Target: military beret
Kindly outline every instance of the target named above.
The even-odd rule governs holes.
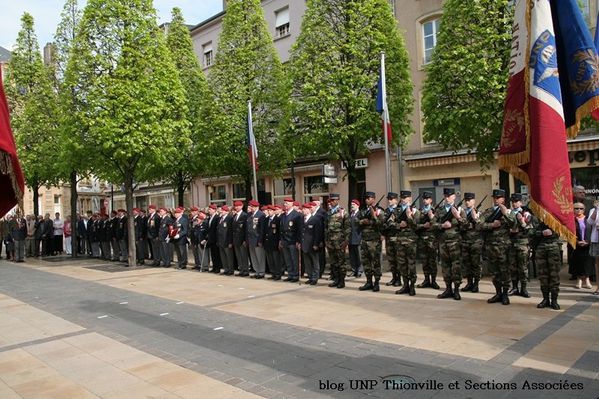
[[[366,193],[365,191],[365,198],[376,198],[376,193],[371,191],[367,191]]]
[[[239,201],[234,201],[233,205],[236,206],[243,206],[243,202],[238,200]]]
[[[132,211],[136,212],[140,212],[140,208],[135,207],[135,208],[132,209]]]
[[[494,189],[492,192],[492,197],[505,197],[505,190],[501,189]]]
[[[206,218],[207,215],[202,211],[199,211],[198,215],[200,219],[202,219]]]
[[[410,197],[412,196],[412,192],[408,190],[401,190],[400,193],[400,197],[403,198]]]
[[[522,200],[522,194],[520,193],[513,193],[510,198],[511,202],[523,201]]]
[[[425,192],[422,192],[422,198],[424,199],[428,199],[432,198],[432,193],[427,191],[423,191]]]
[[[199,211],[199,208],[195,206],[194,206],[190,208],[190,211]]]
[[[164,207],[161,207],[159,210],[161,211],[168,212],[168,209]]]
[[[331,193],[329,196],[329,200],[339,200],[340,198],[340,194],[335,193]]]
[[[398,198],[398,194],[394,192],[388,192],[387,197],[387,199],[394,199]]]
[[[183,207],[178,207],[175,209],[175,213],[183,213],[185,210],[185,208]]]
[[[217,210],[215,209],[217,209],[217,205],[214,204],[210,204],[209,207],[211,209]]]
[[[465,192],[464,195],[464,200],[467,201],[473,199],[475,199],[475,193],[469,192]]]
[[[307,208],[309,209],[313,207],[313,203],[311,202],[307,202],[303,204],[302,207],[303,208]]]
[[[250,200],[248,204],[249,205],[253,207],[259,207],[260,205],[258,201],[254,200]]]
[[[359,207],[360,205],[360,201],[358,199],[354,199],[351,201],[354,205],[355,204]]]
[[[455,193],[455,189],[453,188],[444,188],[443,191],[444,196],[448,196],[456,194]]]
[[[121,208],[122,209],[118,209],[118,212],[124,213],[128,212],[126,210]]]
[[[300,206],[300,205],[299,201],[293,201],[293,206]]]
[[[273,210],[282,210],[282,207],[279,205],[273,205]]]
[[[265,205],[261,207],[261,211],[271,210],[271,207],[269,205]]]
[[[150,204],[148,207],[148,209],[152,209],[156,210],[157,209],[156,205]]]
[[[291,203],[295,202],[293,198],[289,197],[287,197],[282,201],[287,202],[291,202]]]
[[[229,212],[229,207],[227,205],[223,205],[221,208],[222,211]]]

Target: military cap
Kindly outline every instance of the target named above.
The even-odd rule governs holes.
[[[424,199],[428,199],[432,198],[432,193],[427,191],[423,191],[421,197]]]
[[[126,213],[126,210],[121,208],[122,209],[118,209],[118,212],[125,213]]]
[[[293,206],[299,207],[300,205],[299,201],[293,201]]]
[[[444,196],[448,196],[456,194],[455,193],[455,189],[453,188],[444,188],[443,191]]]
[[[168,212],[168,209],[164,207],[161,207],[159,210],[161,211]]]
[[[236,206],[243,206],[243,202],[238,200],[239,201],[234,201],[233,205]]]
[[[359,207],[360,205],[360,201],[358,199],[354,199],[351,201],[354,205],[355,204]]]
[[[394,192],[388,192],[387,197],[387,199],[396,199],[398,198],[398,194]]]
[[[467,201],[473,199],[475,199],[475,193],[469,192],[465,192],[464,195],[464,200]]]
[[[199,208],[195,206],[194,206],[190,208],[190,211],[199,211]]]
[[[132,211],[136,212],[140,212],[140,208],[135,207],[135,208],[132,209]]]
[[[183,207],[178,207],[175,209],[175,213],[183,213],[185,210],[185,208]]]
[[[370,198],[368,197],[375,198],[376,198],[376,193],[371,191],[367,191],[366,193],[365,191],[365,198]]]
[[[260,205],[258,201],[254,200],[250,200],[248,204],[249,205],[253,207],[259,207]]]
[[[281,210],[283,209],[281,205],[273,205],[273,210]]]
[[[150,204],[148,207],[148,209],[152,209],[156,210],[157,209],[156,205]]]
[[[512,193],[511,197],[510,198],[511,202],[523,201],[522,200],[522,194],[520,193]]]
[[[331,193],[329,196],[329,200],[339,200],[340,198],[340,194],[336,193]]]
[[[199,211],[198,215],[200,219],[203,219],[207,217],[205,216],[207,216],[205,212],[201,211]]]
[[[222,211],[229,212],[229,207],[227,205],[223,205],[221,208]]]
[[[217,205],[214,204],[210,204],[209,207],[211,209],[217,210],[215,209],[217,209]]]
[[[263,205],[265,206],[262,206],[260,210],[264,212],[264,211],[273,209],[268,205]]]
[[[410,197],[412,196],[412,192],[408,190],[401,190],[400,193],[400,197],[403,198]]]
[[[505,190],[501,189],[494,189],[492,192],[492,197],[505,197]]]
[[[307,202],[303,204],[302,207],[302,208],[306,208],[311,209],[313,207],[313,203],[311,202]]]
[[[293,203],[294,201],[294,199],[290,197],[285,197],[283,201],[285,202],[289,202]]]

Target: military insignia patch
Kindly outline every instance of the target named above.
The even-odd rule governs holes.
[[[536,40],[531,50],[529,65],[534,71],[534,85],[545,91],[561,102],[561,93],[557,61],[555,36],[548,30],[545,30]]]

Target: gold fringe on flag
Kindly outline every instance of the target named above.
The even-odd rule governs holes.
[[[9,177],[11,184],[13,190],[17,198],[18,205],[20,209],[24,210],[23,203],[23,193],[21,190],[17,181],[13,166],[12,161],[11,155],[5,152],[0,151],[0,173]]]
[[[575,124],[567,128],[567,136],[572,139],[576,137],[580,130],[581,120],[586,116],[590,115],[595,110],[599,109],[599,97],[593,97],[579,107],[577,109],[575,114],[576,122]]]

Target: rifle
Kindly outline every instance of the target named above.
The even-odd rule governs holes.
[[[485,219],[485,223],[492,223],[495,221],[500,219],[502,215],[501,208],[498,206],[494,213],[489,216]]]
[[[477,213],[484,202],[488,196],[487,194],[474,209]],[[472,224],[474,223],[473,217],[471,211],[468,215],[468,222]]]
[[[408,208],[407,206],[399,215],[398,218],[398,220],[403,221],[405,221],[405,214]],[[420,198],[421,196],[420,194],[412,203],[409,207],[414,207],[414,206]],[[393,213],[391,213],[386,217],[385,222],[385,223],[388,221]]]
[[[450,208],[450,211],[444,215],[444,217],[440,222],[440,224],[442,224],[448,221],[450,221],[453,216],[453,214]],[[452,205],[452,207],[456,208],[456,210],[460,207],[463,202],[463,198],[456,206]]]

